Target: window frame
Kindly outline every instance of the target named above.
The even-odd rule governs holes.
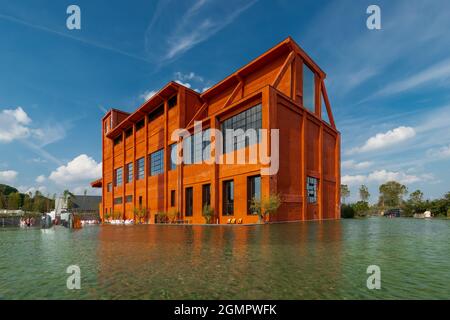
[[[125,167],[126,169],[126,183],[131,183],[133,181],[134,171],[134,167],[133,162],[129,162],[131,163],[127,163]],[[131,165],[131,169],[130,171],[130,167]],[[131,170],[131,174],[130,172]]]
[[[202,210],[206,205],[211,206],[211,184],[209,183],[202,185]]]
[[[193,215],[194,198],[193,195],[193,187],[186,187],[185,190],[185,216],[188,217],[192,217]]]
[[[136,160],[136,166],[135,166],[137,169],[135,173],[135,179],[138,180],[136,181],[145,179],[145,157],[142,157]],[[142,159],[142,167],[140,167],[140,162]],[[142,172],[142,176],[141,174]]]
[[[318,202],[318,194],[319,184],[320,182],[318,178],[307,176],[306,187],[307,196],[307,200],[308,204],[317,204]]]
[[[222,182],[222,216],[234,216],[234,180],[227,180]],[[230,201],[229,192],[230,191],[232,198]],[[230,184],[230,188],[227,187],[228,184]],[[231,214],[230,211],[230,205],[231,207]]]
[[[156,176],[164,173],[164,148],[162,148],[150,154],[150,159],[149,163],[150,169],[150,176]]]
[[[254,175],[252,176],[248,176],[247,179],[247,215],[251,215],[253,216],[258,214],[256,212],[256,214],[251,212],[251,207],[252,199],[257,197],[254,197],[256,189],[257,187],[255,182],[257,178],[258,180],[259,178],[259,195],[258,200],[261,200],[262,186],[261,175]]]
[[[224,154],[236,151],[254,144],[249,142],[250,141],[246,134],[247,130],[252,129],[257,130],[256,143],[257,144],[261,142],[262,117],[262,103],[259,103],[244,110],[237,114],[222,121],[220,125],[223,136],[224,134],[223,145],[223,152]],[[227,130],[237,130],[242,129],[244,133],[240,135],[231,135],[227,134]],[[227,142],[229,138],[233,138],[232,149],[227,151]]]
[[[119,187],[123,185],[123,167],[119,167],[114,170],[114,178],[115,187]],[[120,178],[120,184],[119,181],[119,176]],[[120,176],[119,174],[120,171]]]

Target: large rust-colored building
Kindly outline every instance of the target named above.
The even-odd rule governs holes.
[[[103,176],[91,185],[102,188],[102,201],[100,208],[102,216],[120,212],[124,219],[134,219],[136,207],[148,210],[150,223],[155,223],[158,212],[179,211],[179,219],[188,223],[206,223],[201,211],[206,203],[214,209],[213,223],[228,223],[231,219],[243,223],[256,223],[259,217],[250,211],[251,198],[264,198],[271,194],[280,194],[282,202],[277,214],[271,216],[269,221],[285,221],[327,219],[338,219],[340,215],[340,135],[336,128],[324,83],[326,75],[318,66],[290,37],[201,94],[174,82],[168,84],[131,114],[115,109],[109,111],[102,119]],[[192,133],[196,120],[201,120],[204,133],[211,129],[279,129],[279,170],[274,175],[261,175],[261,169],[269,165],[259,163],[250,164],[221,164],[217,163],[175,164],[170,155],[178,142],[171,139],[173,131],[182,127]],[[244,138],[241,142],[235,140],[231,149],[225,149],[223,154],[236,153],[243,148],[248,156],[250,145]],[[198,151],[206,147],[204,143],[192,143],[192,149],[183,148],[183,155],[190,151],[195,159]],[[272,146],[267,153],[273,156]],[[262,143],[258,138],[257,147]]]

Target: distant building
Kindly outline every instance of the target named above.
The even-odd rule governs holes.
[[[69,211],[73,213],[88,214],[99,214],[99,208],[98,204],[102,201],[102,197],[100,196],[80,195],[76,195],[72,197],[70,197],[70,207]]]

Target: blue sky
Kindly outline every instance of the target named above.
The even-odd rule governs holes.
[[[378,184],[393,179],[406,183],[411,192],[420,187],[428,198],[438,197],[450,190],[450,34],[450,1],[348,1],[287,1],[202,0],[170,1],[6,1],[0,0],[0,183],[7,183],[26,191],[38,190],[52,194],[67,187],[80,194],[86,188],[91,195],[94,191],[87,184],[101,173],[101,139],[100,120],[105,111],[112,107],[133,112],[153,92],[171,80],[177,80],[199,91],[204,90],[290,35],[306,50],[328,75],[326,82],[337,125],[342,133],[343,183],[349,184],[355,200],[359,185],[366,184],[376,200]],[[372,3],[381,7],[382,30],[370,30],[366,28],[367,8]],[[81,30],[68,30],[66,26],[66,9],[71,3],[81,7]]]

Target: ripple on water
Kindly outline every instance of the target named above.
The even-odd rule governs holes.
[[[243,299],[411,299],[434,298],[448,299],[450,278],[450,245],[449,220],[375,219],[295,223],[258,226],[214,227],[190,226],[109,226],[86,227],[75,232],[61,227],[45,230],[1,229],[0,234],[0,299]],[[82,290],[71,291],[66,288],[66,268],[73,264],[81,266]],[[381,267],[382,290],[368,290],[366,286],[367,275],[366,270],[369,265],[377,265]]]

